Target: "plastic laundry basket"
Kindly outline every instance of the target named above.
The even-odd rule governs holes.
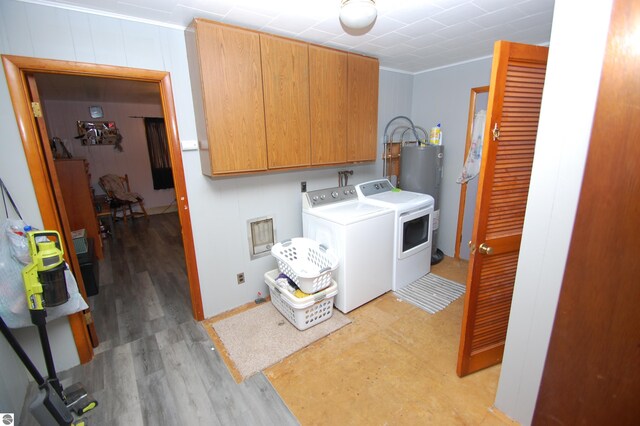
[[[280,287],[276,281],[279,271],[275,269],[264,274],[265,283],[269,286],[271,301],[278,311],[297,328],[300,330],[305,330],[317,324],[327,320],[333,315],[333,304],[334,298],[338,291],[336,282],[332,280],[331,285],[325,289],[317,293],[301,298],[296,297],[286,289]]]
[[[332,281],[332,273],[338,266],[338,258],[333,251],[329,249],[325,246],[311,239],[305,238],[294,238],[274,245],[271,250],[272,255],[276,258],[279,270],[286,275],[305,293],[311,294],[319,291],[331,285]]]

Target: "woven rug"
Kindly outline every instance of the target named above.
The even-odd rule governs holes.
[[[350,323],[351,320],[335,309],[329,319],[319,323],[303,331],[299,330],[286,319],[271,303],[267,302],[211,325],[219,337],[243,380],[252,375],[280,361],[294,353]]]
[[[395,292],[399,299],[406,301],[432,314],[441,310],[465,293],[466,286],[430,273],[415,281],[402,289]]]

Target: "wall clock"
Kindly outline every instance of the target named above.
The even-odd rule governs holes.
[[[102,118],[103,116],[103,111],[101,106],[90,106],[89,108],[90,116],[95,119],[98,118]]]

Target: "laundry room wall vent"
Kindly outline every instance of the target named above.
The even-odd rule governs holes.
[[[272,247],[276,240],[273,216],[264,217],[251,219],[247,221],[248,227],[247,231],[249,243],[249,252],[251,260],[264,256],[269,255]]]

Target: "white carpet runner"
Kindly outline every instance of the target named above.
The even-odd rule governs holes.
[[[465,291],[465,286],[463,285],[430,273],[415,281],[402,289],[395,292],[399,299],[409,302],[433,315],[447,306],[462,295]]]

